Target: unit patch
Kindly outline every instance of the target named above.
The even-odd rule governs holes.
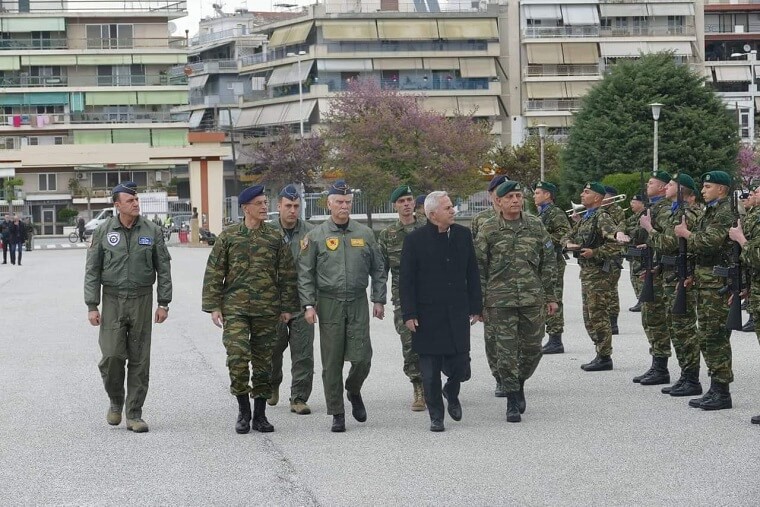
[[[116,232],[111,232],[107,234],[107,241],[110,246],[115,246],[119,244],[121,237],[120,233]]]

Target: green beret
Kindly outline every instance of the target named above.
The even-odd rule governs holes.
[[[606,196],[606,191],[604,186],[601,183],[597,182],[588,182],[584,187],[584,189],[588,189],[602,196]]]
[[[686,187],[695,192],[696,192],[696,184],[693,179],[689,175],[684,173],[674,174],[672,177],[672,181],[676,181],[678,183],[682,186]]]
[[[395,203],[400,197],[407,196],[413,196],[411,188],[407,185],[402,185],[397,188],[391,193],[390,198],[390,203]]]
[[[748,186],[749,191],[753,191],[757,190],[758,187],[760,187],[760,180],[754,179],[756,180],[752,180]]]
[[[556,196],[558,190],[556,186],[552,183],[543,181],[541,181],[536,185],[536,189],[542,189],[550,193],[553,197]]]
[[[508,193],[514,191],[522,191],[522,187],[520,183],[516,181],[508,180],[499,185],[496,189],[496,194],[498,197],[502,197]]]
[[[656,171],[652,172],[651,177],[656,179],[664,183],[666,183],[670,182],[672,178],[670,174],[664,171],[659,170],[661,171]]]
[[[727,173],[723,171],[710,171],[703,174],[701,178],[703,182],[707,183],[711,183],[723,185],[729,187],[732,185],[732,181],[731,176]]]

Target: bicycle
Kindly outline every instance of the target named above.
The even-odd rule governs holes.
[[[68,240],[72,243],[76,243],[80,241],[80,237],[79,232],[75,231],[76,232],[71,232],[68,236]]]

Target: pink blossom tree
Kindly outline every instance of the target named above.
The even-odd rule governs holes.
[[[758,154],[752,146],[741,146],[737,155],[737,164],[739,168],[742,181],[744,187],[748,187],[752,182],[754,180],[760,178],[760,164],[758,164]]]

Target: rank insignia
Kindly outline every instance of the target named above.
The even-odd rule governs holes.
[[[339,238],[335,237],[328,237],[330,238],[326,238],[326,245],[329,250],[334,251],[338,248],[339,244]]]

